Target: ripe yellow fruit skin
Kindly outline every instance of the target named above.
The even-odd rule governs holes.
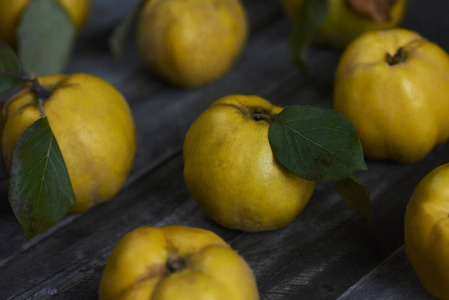
[[[151,70],[161,77],[178,86],[192,88],[200,86],[222,77],[234,64],[244,46],[248,33],[248,27],[246,14],[244,8],[239,0],[149,0],[143,8],[137,22],[136,42],[142,57]]]
[[[336,73],[334,85],[334,107],[353,123],[358,133],[366,156],[378,159],[388,159],[403,163],[410,163],[421,159],[436,145],[446,141],[449,137],[449,55],[435,44],[428,41],[416,33],[405,29],[393,29],[391,30],[366,33],[350,44],[341,57]],[[404,62],[393,65],[387,64],[386,53],[394,55],[401,46],[408,54]]]
[[[183,152],[184,160],[184,177],[186,186],[191,195],[207,215],[223,226],[246,231],[274,230],[287,224],[303,210],[313,193],[316,182],[305,180],[294,175],[277,162],[271,149],[268,138],[269,122],[265,121],[253,121],[251,114],[261,109],[268,114],[277,114],[283,109],[258,96],[230,95],[217,100],[195,120],[188,131],[185,139]]]
[[[111,199],[120,189],[129,172],[135,156],[136,146],[135,127],[131,112],[125,99],[115,88],[105,81],[95,76],[87,74],[75,74],[71,75],[52,75],[39,78],[39,82],[44,86],[54,90],[51,96],[44,101],[44,110],[46,114],[51,128],[57,141],[66,164],[76,199],[76,203],[69,212],[76,213],[83,212],[94,205]],[[4,111],[4,121],[1,138],[1,145],[3,160],[9,170],[14,148],[22,133],[33,123],[41,117],[34,92],[29,91],[21,94],[9,102]]]
[[[104,269],[99,289],[99,300],[123,300],[127,299],[140,300],[179,300],[183,299],[234,300],[259,300],[256,282],[251,270],[243,258],[218,236],[212,232],[204,229],[182,226],[167,226],[163,227],[143,227],[133,230],[122,238],[114,248]],[[169,268],[170,261],[179,261],[181,269],[174,271]]]
[[[316,30],[314,40],[317,43],[329,44],[338,48],[343,48],[358,36],[366,32],[376,30],[384,30],[396,27],[402,22],[406,9],[406,0],[398,0],[392,7],[390,13],[390,18],[384,22],[375,22],[368,17],[356,13],[348,7],[346,0],[329,0],[329,12],[322,24]],[[290,19],[294,19],[303,5],[304,0],[282,0],[283,7]]]
[[[31,0],[0,0],[0,40],[12,47],[16,47],[16,33],[22,13]],[[91,0],[57,0],[67,11],[74,24],[76,32],[79,33],[86,23],[88,17],[91,4]]]
[[[435,169],[423,178],[414,191],[407,207],[404,224],[405,236],[405,249],[408,257],[422,284],[427,291],[435,297],[439,299],[449,299],[449,214],[449,164],[445,164]]]

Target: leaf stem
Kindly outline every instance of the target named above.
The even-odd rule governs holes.
[[[34,74],[31,74],[30,80],[32,85],[31,90],[35,93],[39,107],[42,117],[46,117],[46,116],[43,105],[43,101],[50,97],[52,93],[52,91],[44,86],[40,84],[37,78]]]

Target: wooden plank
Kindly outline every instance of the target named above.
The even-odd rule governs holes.
[[[429,299],[434,299],[422,286],[407,258],[403,245],[384,262],[354,285],[337,300],[354,299],[420,299],[424,300]]]
[[[216,232],[226,240],[248,261],[256,276],[263,299],[336,298],[361,277],[382,262],[401,241],[402,233],[398,230],[384,230],[385,223],[393,215],[397,217],[404,208],[407,201],[406,197],[400,197],[409,186],[410,167],[400,166],[393,168],[375,169],[389,182],[374,199],[375,208],[389,211],[370,228],[363,218],[348,208],[335,194],[330,183],[320,183],[310,203],[304,212],[290,224],[278,231],[258,233],[246,233],[225,229],[206,218],[185,189],[182,177],[182,157],[177,155],[152,173],[130,186],[110,203],[93,209],[72,222],[34,248],[16,257],[3,271],[8,277],[0,277],[0,294],[5,291],[16,291],[19,298],[41,298],[49,292],[60,291],[63,300],[70,293],[86,299],[95,298],[102,269],[113,246],[127,232],[136,227],[149,225],[158,226],[177,224],[202,227]],[[447,151],[448,147],[437,149],[435,156]],[[36,259],[46,264],[31,265]],[[373,179],[360,177],[370,185]],[[31,282],[21,282],[23,277]],[[396,201],[385,201],[392,198]]]
[[[286,227],[273,232],[247,233],[226,229],[209,220],[197,206],[186,190],[183,182],[181,148],[185,132],[195,117],[217,98],[232,93],[258,94],[280,105],[311,104],[323,107],[332,107],[333,74],[341,52],[322,47],[313,47],[309,53],[312,76],[308,81],[288,62],[286,43],[289,25],[285,18],[279,17],[279,5],[275,15],[261,13],[270,10],[271,6],[261,10],[260,27],[254,30],[249,43],[241,59],[226,77],[201,89],[187,91],[175,88],[151,76],[141,65],[131,48],[124,60],[116,61],[104,57],[106,40],[111,28],[110,22],[103,19],[94,21],[93,35],[85,36],[70,71],[83,71],[83,66],[117,86],[130,101],[138,128],[138,156],[126,188],[112,201],[80,215],[67,217],[51,231],[24,245],[21,232],[10,213],[0,212],[0,299],[95,299],[102,270],[112,248],[123,235],[136,227],[179,224],[210,229],[221,236],[248,261],[256,276],[262,299],[334,299],[340,297],[347,299],[376,298],[395,298],[404,295],[424,295],[401,250],[395,251],[403,244],[403,217],[408,200],[415,185],[428,171],[449,160],[449,144],[438,146],[423,160],[411,165],[400,165],[389,162],[367,160],[369,170],[356,175],[371,187],[375,215],[372,227],[341,201],[331,183],[320,182],[311,201],[302,214]],[[410,0],[410,12],[404,24],[419,31],[449,50],[449,41],[442,38],[441,32],[432,28],[435,15],[442,20],[440,28],[448,28],[449,24],[444,15],[449,5],[443,0],[433,2],[432,6]],[[112,11],[109,1],[97,1],[96,12]],[[255,1],[247,1],[253,16],[259,15]],[[4,185],[0,192],[7,195]],[[114,11],[115,18],[121,15]]]
[[[251,88],[262,90],[273,78],[260,78],[257,73],[252,72],[260,62],[258,59],[270,60],[269,55],[275,55],[276,48],[271,49],[262,56],[257,56],[257,46],[263,44],[264,34],[258,34],[259,41],[253,46],[249,45],[237,64],[226,77],[205,87],[192,90],[178,89],[156,78],[144,67],[134,48],[130,48],[123,59],[115,60],[109,52],[107,41],[110,36],[112,28],[133,3],[123,4],[119,1],[115,0],[113,4],[109,1],[96,1],[93,7],[92,16],[83,36],[80,37],[67,73],[84,72],[96,75],[106,80],[118,88],[130,103],[136,125],[138,146],[135,162],[126,185],[135,180],[181,148],[185,133],[189,125],[198,114],[214,100],[231,92],[245,92],[245,86],[252,82]],[[48,231],[24,244],[24,233],[14,216],[7,201],[7,193],[6,172],[1,168],[3,179],[0,184],[0,195],[3,200],[0,215],[0,241],[8,241],[8,245],[3,248],[0,245],[0,267],[16,254],[32,247],[78,217],[77,215],[68,216]],[[279,3],[275,0],[262,0],[256,7],[253,1],[245,1],[250,19],[250,26],[256,33],[272,22],[282,17]],[[288,67],[295,71],[290,65],[284,63],[282,67]],[[273,59],[269,67],[277,61]]]
[[[364,220],[345,206],[334,193],[329,193],[331,187],[327,184],[320,184],[311,203],[300,217],[282,230],[268,233],[235,235],[206,222],[204,217],[191,200],[187,200],[188,196],[184,189],[184,202],[177,204],[175,210],[165,217],[158,212],[153,214],[164,218],[163,223],[147,222],[155,225],[178,223],[216,229],[223,236],[248,260],[257,275],[262,295],[270,295],[270,299],[282,299],[287,286],[292,288],[288,292],[291,296],[302,287],[301,294],[318,295],[323,286],[314,284],[321,275],[324,282],[329,281],[326,295],[321,296],[338,295],[338,290],[335,286],[335,271],[346,270],[345,278],[355,281],[367,270],[380,263],[401,238],[400,219],[394,221],[393,227],[397,230],[384,230],[388,219],[393,215],[398,217],[404,208],[408,197],[400,196],[409,192],[411,171],[416,174],[414,180],[418,180],[422,173],[426,173],[432,158],[430,157],[414,166],[401,166],[390,163],[368,162],[371,172],[359,177],[371,186],[380,178],[384,179],[383,184],[372,196],[378,211],[384,210],[389,212],[382,214],[377,227],[372,230],[370,235],[366,236],[367,226]],[[58,283],[60,277],[51,278],[56,275],[65,277],[65,284],[71,284],[71,279],[78,280],[89,274],[85,266],[88,265],[93,277],[99,279],[100,267],[104,260],[100,261],[97,265],[92,265],[93,257],[86,257],[75,269],[65,268],[67,273],[46,274],[48,280],[44,282],[36,293],[40,296],[42,291],[53,290],[54,286],[47,283]],[[124,233],[138,224],[145,224],[142,219],[136,218],[143,211],[151,212],[154,208],[145,209],[128,203],[121,205],[132,205],[132,211],[114,207],[111,203],[93,210],[113,209],[108,214],[113,216],[121,211],[134,214],[125,219],[133,223],[122,229],[112,228],[105,232],[116,240],[120,238],[113,235],[120,231]],[[73,236],[72,231],[88,232],[82,225],[89,220],[104,231],[109,225],[96,221],[103,220],[110,223],[118,221],[89,212],[84,215],[83,221],[77,221],[68,228],[76,227],[65,233],[65,227],[60,234],[64,236]],[[57,244],[67,244],[74,249],[104,247],[105,243],[94,244],[100,238],[86,234],[86,240],[75,246],[81,237],[75,235],[70,243],[65,242]],[[178,179],[178,187],[163,188],[151,197],[163,199],[171,198],[170,193],[182,188],[182,179]],[[49,252],[29,253],[31,258],[46,261],[65,249],[56,249]],[[447,147],[439,147],[431,154],[443,160],[447,159]],[[172,174],[181,174],[182,164],[179,160],[176,166],[162,182],[172,179]],[[52,249],[55,245],[51,242],[58,236],[54,236],[40,244],[41,249]],[[148,202],[144,199],[138,199],[126,190],[119,198]],[[141,188],[141,182],[129,188]],[[296,252],[300,258],[307,258],[306,262],[295,257]],[[105,253],[100,249],[90,251],[97,253]],[[386,198],[398,200],[384,203]],[[38,274],[43,266],[39,266],[38,270],[32,270]],[[292,94],[285,94],[286,99],[290,99]],[[279,265],[283,267],[272,275]],[[337,285],[345,286],[340,279]],[[416,172],[418,166],[425,169]],[[107,247],[111,247],[115,243],[111,241]],[[66,287],[62,286],[57,289],[63,291]],[[276,257],[270,257],[273,253],[277,253]],[[358,264],[353,264],[355,256]],[[117,203],[125,200],[113,200]],[[24,261],[24,256],[17,260]],[[322,263],[330,258],[330,262]],[[54,271],[50,265],[49,271]],[[296,277],[303,278],[295,281]],[[12,266],[17,267],[16,262]],[[86,280],[93,278],[88,276]]]
[[[57,232],[53,233],[51,237],[41,241],[38,246],[17,255],[7,264],[2,269],[0,276],[0,299],[7,299],[12,298],[23,299],[31,297],[31,299],[41,299],[46,295],[48,290],[61,290],[87,276],[104,265],[109,253],[116,241],[139,224],[158,224],[167,222],[166,217],[179,207],[185,198],[178,187],[183,184],[182,176],[174,176],[175,172],[174,168],[180,164],[179,159],[163,165],[159,168],[156,176],[147,176],[141,179],[138,183],[128,187],[107,205],[103,205],[95,208],[75,219]],[[170,196],[165,192],[171,190]]]

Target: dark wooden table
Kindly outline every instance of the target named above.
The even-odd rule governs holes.
[[[403,219],[407,203],[417,182],[434,168],[449,161],[449,143],[437,147],[421,161],[408,165],[367,159],[368,171],[356,175],[371,188],[374,217],[372,226],[340,200],[332,183],[320,182],[308,206],[296,219],[284,228],[272,232],[248,233],[223,228],[206,217],[186,191],[182,176],[182,146],[185,133],[194,119],[215,100],[226,95],[238,93],[259,95],[278,105],[310,104],[322,107],[331,107],[334,74],[341,52],[330,48],[314,47],[307,53],[312,76],[306,80],[289,61],[286,42],[290,26],[282,11],[278,0],[244,0],[250,20],[251,32],[248,43],[238,62],[225,77],[207,86],[193,90],[176,88],[156,78],[144,67],[131,37],[124,58],[117,60],[111,55],[107,42],[113,28],[136,1],[95,0],[88,25],[78,39],[67,73],[86,72],[105,78],[124,94],[132,108],[137,128],[138,149],[134,166],[122,191],[112,200],[81,214],[67,216],[51,229],[25,243],[25,237],[7,202],[7,173],[1,169],[0,236],[0,299],[95,299],[103,268],[114,245],[128,232],[137,227],[177,224],[200,227],[216,232],[244,257],[254,272],[262,299],[427,299],[431,298],[421,286],[405,255],[403,244]],[[449,52],[449,2],[445,0],[419,1],[410,0],[403,27],[415,30]]]

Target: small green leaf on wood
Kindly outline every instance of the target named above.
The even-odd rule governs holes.
[[[9,189],[9,199],[12,210],[25,231],[27,240],[32,237],[47,230],[63,217],[75,203],[75,198],[65,163],[57,142],[51,130],[48,120],[45,116],[32,124],[21,136],[14,149],[10,174]]]
[[[308,71],[306,60],[306,55],[305,55],[307,47],[309,46],[313,39],[316,28],[324,22],[329,10],[329,0],[305,0],[294,21],[292,30],[289,37],[289,51],[291,60],[301,71],[306,72]]]
[[[0,41],[0,93],[3,93],[17,85],[21,82],[21,66],[18,58],[12,49],[4,43]]]
[[[39,76],[54,74],[59,73],[64,69],[70,57],[75,37],[75,27],[69,15],[62,5],[57,0],[34,0],[28,4],[21,18],[18,30],[18,40],[19,56],[24,68],[28,72],[32,72]]]
[[[132,26],[137,18],[143,6],[148,0],[142,0],[135,4],[135,5],[128,13],[122,21],[116,26],[110,39],[109,40],[109,44],[112,52],[115,57],[119,57],[123,54],[127,36],[130,31]]]
[[[336,187],[339,194],[342,199],[352,208],[358,212],[364,215],[368,220],[371,225],[373,215],[370,198],[370,192],[368,187],[357,179],[355,176],[350,176],[346,178],[336,182]]]
[[[318,180],[337,181],[345,178],[360,170],[367,170],[361,144],[354,127],[343,115],[335,110],[308,106],[295,105],[286,108],[273,118],[269,131],[269,142],[277,160],[295,175],[308,180]]]

